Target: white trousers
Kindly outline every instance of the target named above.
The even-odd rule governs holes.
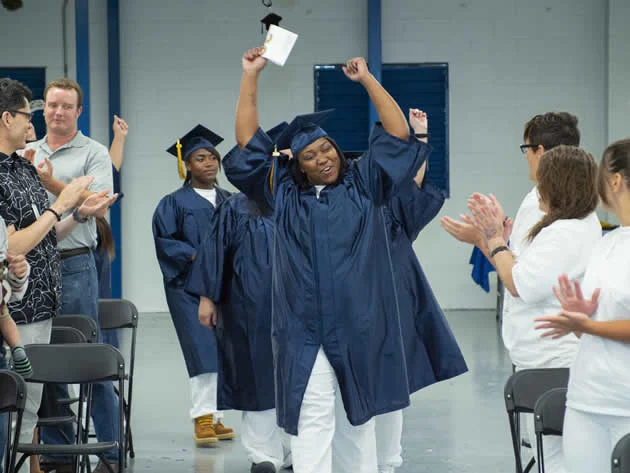
[[[37,413],[40,407],[43,388],[43,384],[39,383],[27,383],[27,398],[23,416],[19,442],[28,444],[32,443],[34,430],[38,421],[38,417]],[[29,324],[17,325],[22,345],[35,344],[49,344],[50,342],[52,327],[52,318],[44,321],[36,322]],[[20,472],[30,473],[30,462],[27,460],[21,468]]]
[[[294,473],[368,473],[377,473],[377,466],[374,423],[373,419],[360,426],[352,426],[347,418],[335,373],[321,346],[319,351],[306,388],[300,411],[297,436],[291,436],[291,450]]]
[[[402,447],[401,442],[403,426],[403,410],[396,411],[381,415],[375,416],[376,445],[378,473],[394,473],[395,468],[402,466]]]
[[[242,413],[241,436],[242,443],[247,453],[249,462],[255,464],[265,462],[269,462],[273,463],[277,471],[284,467],[285,468],[291,466],[290,449],[290,437],[277,425],[276,412],[275,408],[263,411],[246,411]]]
[[[630,417],[617,416],[588,413],[567,407],[565,415],[563,431],[563,444],[566,469],[567,473],[579,473],[608,472],[611,468],[611,456],[615,445],[624,435],[630,433]]]
[[[190,383],[192,406],[190,412],[190,416],[193,420],[204,415],[213,414],[216,419],[223,419],[223,413],[218,411],[217,406],[217,373],[205,373],[200,375],[190,378]]]
[[[546,473],[566,473],[562,444],[563,440],[561,436],[543,436],[543,450],[545,470]],[[537,447],[534,418],[533,414],[521,414],[521,422],[524,421],[527,432],[528,439],[532,447],[532,454],[537,462]],[[525,462],[530,461],[526,457]]]

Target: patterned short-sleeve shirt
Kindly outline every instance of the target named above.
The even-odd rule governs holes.
[[[61,274],[59,254],[57,248],[56,233],[54,228],[25,256],[31,267],[29,286],[22,300],[13,302],[8,305],[10,313],[17,324],[24,324],[41,321],[54,317],[59,312],[61,301]],[[48,197],[34,166],[25,159],[14,153],[11,157],[0,152],[0,215],[5,221],[7,227],[14,226],[17,231],[27,228],[34,223],[49,205]]]

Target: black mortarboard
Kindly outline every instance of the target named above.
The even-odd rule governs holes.
[[[335,109],[329,109],[323,111],[300,115],[296,116],[293,120],[280,135],[277,139],[276,142],[279,149],[285,149],[290,148],[293,156],[296,158],[300,151],[317,139],[328,135],[320,126]]]
[[[223,138],[202,125],[199,124],[181,138],[173,145],[168,148],[167,152],[178,158],[178,165],[180,177],[184,178],[185,174],[183,168],[183,162],[195,151],[201,149],[208,149],[218,154],[215,147],[223,141]]]
[[[260,21],[265,27],[265,31],[268,31],[271,25],[274,25],[279,26],[279,22],[282,20],[282,17],[274,13],[269,13],[262,19]]]

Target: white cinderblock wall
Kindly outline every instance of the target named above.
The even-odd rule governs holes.
[[[598,156],[609,138],[625,137],[630,99],[626,85],[630,76],[628,52],[630,12],[626,0],[608,0],[530,0],[445,0],[441,1],[383,0],[383,62],[448,62],[450,66],[450,107],[451,197],[441,214],[452,215],[465,211],[465,200],[472,191],[494,192],[512,215],[529,186],[525,161],[519,151],[523,123],[534,114],[550,110],[568,110],[579,115],[584,147]],[[131,128],[123,171],[124,296],[134,301],[141,311],[166,311],[159,269],[155,260],[150,224],[153,210],[161,197],[179,186],[175,162],[163,150],[196,123],[205,123],[227,139],[220,149],[223,153],[233,144],[233,125],[242,51],[262,42],[258,20],[266,12],[260,3],[249,0],[211,1],[121,0],[121,84],[123,113]],[[262,76],[260,107],[263,127],[313,108],[313,64],[344,62],[348,57],[367,54],[366,0],[275,0],[273,9],[286,18],[281,24],[301,35],[285,68],[269,65]],[[25,0],[24,9],[12,14],[0,8],[0,26],[4,39],[0,59],[2,66],[47,65],[47,78],[62,76],[61,0]],[[436,220],[423,233],[414,246],[444,308],[485,308],[494,306],[494,294],[486,295],[470,281],[469,249],[443,233]],[[107,111],[106,1],[91,0],[90,7],[92,137],[106,144],[111,124]],[[70,77],[75,76],[73,1],[69,5]]]

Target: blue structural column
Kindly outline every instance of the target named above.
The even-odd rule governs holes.
[[[108,58],[109,107],[110,122],[114,114],[121,115],[120,78],[120,23],[119,0],[108,0],[107,7]],[[122,298],[122,248],[121,241],[122,235],[121,212],[122,201],[118,201],[110,210],[110,223],[116,247],[116,257],[112,263],[112,294],[114,298]],[[120,175],[114,168],[114,183],[115,191],[121,194]],[[113,139],[113,131],[110,127],[110,144]]]
[[[367,0],[368,4],[368,62],[369,68],[374,77],[380,82],[382,77],[382,48],[381,27],[382,21],[381,0]],[[369,119],[370,130],[374,123],[378,121],[378,115],[374,106],[370,100]]]
[[[83,91],[83,110],[78,122],[78,127],[85,135],[90,136],[90,74],[89,51],[89,15],[88,0],[75,0],[75,20],[76,42],[76,60],[77,80]]]

